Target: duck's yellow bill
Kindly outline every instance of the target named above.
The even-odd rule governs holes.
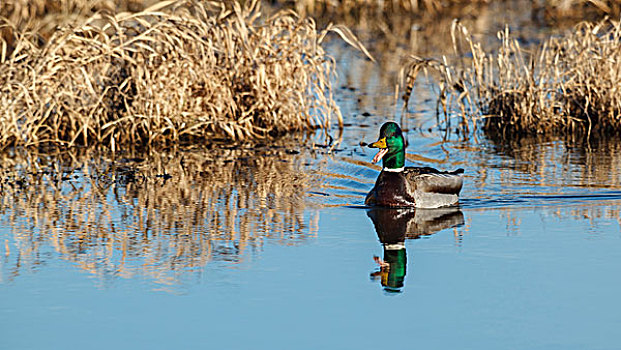
[[[384,137],[373,143],[368,146],[368,147],[375,148],[379,148],[383,149],[387,148],[386,142],[386,138]]]
[[[373,143],[368,145],[368,147],[373,148],[378,148],[380,149],[373,159],[372,163],[377,163],[388,151],[387,145],[386,142],[386,137],[384,137]]]

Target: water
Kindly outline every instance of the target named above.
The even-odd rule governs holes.
[[[366,349],[390,346],[445,349],[619,349],[621,283],[617,277],[621,255],[621,224],[620,141],[613,140],[585,143],[530,139],[495,141],[480,132],[468,141],[451,132],[448,136],[435,126],[434,104],[420,87],[415,110],[407,120],[408,164],[432,166],[448,170],[465,167],[466,177],[460,207],[440,210],[372,210],[361,206],[380,169],[369,162],[374,154],[358,143],[376,140],[379,127],[395,110],[392,86],[382,81],[380,68],[356,59],[356,52],[332,48],[352,67],[341,74],[354,89],[336,90],[347,125],[342,135],[332,129],[333,143],[329,145],[322,134],[295,135],[272,144],[111,156],[91,151],[50,154],[15,153],[2,156],[2,194],[0,212],[0,349],[112,348]],[[378,79],[365,80],[365,69]]]

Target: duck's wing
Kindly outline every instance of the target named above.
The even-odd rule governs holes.
[[[461,169],[449,172],[445,172],[429,167],[407,167],[404,172],[407,179],[413,190],[420,192],[426,193],[447,194],[458,195],[463,185],[463,178],[462,176],[465,170]]]

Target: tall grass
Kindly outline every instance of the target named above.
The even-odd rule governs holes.
[[[406,107],[419,71],[432,71],[438,74],[440,90],[438,101],[445,116],[455,113],[461,116],[464,129],[477,125],[477,119],[484,119],[483,127],[487,130],[516,134],[579,134],[587,137],[593,133],[604,134],[619,133],[621,129],[621,97],[618,93],[621,89],[621,27],[619,22],[606,20],[596,23],[582,22],[566,35],[550,38],[533,50],[525,50],[517,39],[511,37],[508,29],[498,33],[500,47],[496,52],[485,51],[464,26],[456,22],[453,27],[454,60],[445,57],[441,60],[412,57],[412,61],[402,71],[405,83],[404,99]]]
[[[295,0],[291,1],[281,0],[272,0],[273,2],[286,3],[293,3],[294,7],[301,13],[322,14],[344,16],[353,16],[380,15],[390,16],[398,13],[416,15],[434,16],[446,13],[457,8],[463,9],[480,4],[489,2],[489,0],[413,0],[393,0],[379,1],[357,0]]]
[[[69,145],[106,145],[113,149],[122,145],[211,141],[215,138],[233,140],[261,139],[297,130],[329,127],[334,118],[342,124],[341,114],[332,97],[331,84],[334,74],[334,62],[320,46],[328,32],[335,31],[351,44],[360,45],[346,28],[332,25],[320,32],[312,19],[299,17],[291,11],[281,11],[268,18],[261,17],[259,1],[231,2],[227,8],[224,3],[211,1],[163,1],[139,13],[96,14],[80,24],[59,28],[40,49],[35,33],[16,31],[12,41],[3,40],[0,61],[0,89],[2,93],[0,100],[0,147],[53,143]],[[9,51],[9,41],[14,43]]]
[[[569,19],[588,19],[592,20],[603,15],[618,17],[621,12],[621,0],[546,0],[541,2],[533,1],[533,15],[539,17],[543,17],[544,20],[557,22]]]
[[[490,4],[494,1],[486,0],[391,0],[379,1],[357,0],[272,0],[273,2],[288,3],[293,3],[296,9],[301,12],[329,14],[335,14],[340,16],[361,15],[383,15],[390,16],[396,13],[403,13],[423,17],[433,17],[444,16],[449,13],[453,14],[466,13],[481,5]],[[507,6],[510,2],[522,7],[522,11],[531,11],[532,17],[538,17],[547,21],[561,21],[569,18],[573,20],[578,19],[596,18],[603,15],[618,16],[621,11],[621,0],[544,0],[526,1],[502,0],[497,2]]]
[[[40,43],[44,43],[59,28],[66,25],[72,25],[85,20],[97,12],[104,12],[110,14],[127,11],[136,12],[144,9],[145,5],[154,3],[159,0],[3,0],[0,4],[0,18],[9,25],[5,25],[0,31],[0,36],[12,44],[14,35],[18,33],[31,32],[35,33]]]

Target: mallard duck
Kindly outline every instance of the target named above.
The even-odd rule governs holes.
[[[387,122],[381,126],[379,140],[367,146],[380,149],[373,159],[373,163],[383,160],[383,169],[379,175],[373,188],[366,197],[365,204],[370,206],[401,207],[435,208],[452,205],[458,203],[458,196],[463,184],[463,169],[447,172],[428,167],[405,167],[405,142],[399,125],[394,122]]]

